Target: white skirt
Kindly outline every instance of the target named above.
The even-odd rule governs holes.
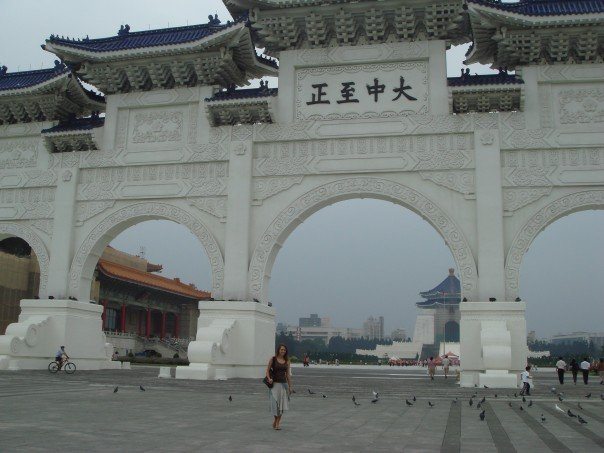
[[[289,409],[289,396],[288,387],[287,383],[275,382],[273,386],[269,391],[270,410],[273,416],[281,416],[283,412]]]

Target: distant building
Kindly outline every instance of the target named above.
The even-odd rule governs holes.
[[[403,328],[399,328],[392,331],[390,338],[394,341],[405,341],[407,338],[407,334],[406,329]]]
[[[533,330],[532,330],[528,332],[527,337],[527,342],[528,344],[535,343],[536,341],[536,332]]]
[[[306,317],[299,318],[299,321],[298,326],[301,327],[321,327],[322,323],[322,319],[317,315],[319,314],[310,314],[310,317]]]
[[[596,347],[601,348],[604,346],[604,333],[600,333],[586,332],[580,331],[582,332],[575,332],[564,334],[560,334],[554,335],[551,339],[551,343],[556,344],[565,345],[563,344],[569,345],[576,342],[582,342],[593,343]]]
[[[382,316],[375,318],[371,315],[363,324],[363,338],[371,339],[384,340],[384,317]]]

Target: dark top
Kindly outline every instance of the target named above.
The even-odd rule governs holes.
[[[282,364],[278,362],[275,356],[273,359],[273,369],[272,374],[274,382],[285,383],[287,382],[287,376],[288,366],[287,362]]]
[[[571,371],[575,371],[575,372],[579,370],[579,364],[576,362],[571,362],[570,366],[571,370]]]

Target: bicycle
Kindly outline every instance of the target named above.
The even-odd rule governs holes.
[[[76,369],[76,365],[72,362],[66,361],[63,365],[63,369],[67,374],[71,374],[75,373]],[[58,372],[60,368],[60,364],[56,361],[53,361],[49,363],[48,367],[48,371],[53,374]]]

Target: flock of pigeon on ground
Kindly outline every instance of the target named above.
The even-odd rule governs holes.
[[[575,414],[569,408],[566,412],[555,403],[555,409],[565,414],[571,418],[576,418],[580,425],[589,423],[579,414]],[[486,411],[483,407],[486,401],[486,397],[484,395],[481,400],[476,404],[476,409],[481,411],[479,414],[480,421],[484,421],[486,417]],[[557,392],[556,388],[552,387],[550,391],[557,396],[559,401],[563,402],[565,398],[563,392]],[[374,404],[379,403],[379,392],[372,391],[372,399],[369,401]],[[413,394],[411,403],[407,397],[405,401],[406,406],[411,407],[417,403],[417,398]],[[468,403],[470,407],[474,407],[474,399],[478,397],[477,391],[470,398]],[[352,401],[355,407],[361,406],[354,394],[352,394]],[[436,404],[428,400],[427,403],[430,408],[435,407]],[[534,400],[530,399],[527,404],[527,408],[531,408]],[[544,424],[547,420],[542,412],[540,419]],[[585,395],[585,399],[589,399],[593,396],[591,392]],[[138,389],[143,392],[147,390],[141,384]],[[308,395],[315,395],[315,392],[308,388]],[[526,397],[522,395],[522,403],[527,403]],[[511,408],[515,407],[510,400],[507,405]],[[119,387],[114,387],[113,393],[118,393]],[[521,403],[518,410],[525,411],[524,407]],[[233,401],[232,395],[229,395],[228,399],[229,403]],[[577,405],[580,410],[583,410],[580,401]],[[604,393],[600,393],[600,397],[604,402]],[[513,396],[518,399],[518,393],[514,392]],[[321,397],[325,399],[327,396],[321,392]],[[457,396],[452,402],[458,404]],[[494,393],[494,398],[498,398],[498,394]],[[485,390],[490,387],[484,386]]]

